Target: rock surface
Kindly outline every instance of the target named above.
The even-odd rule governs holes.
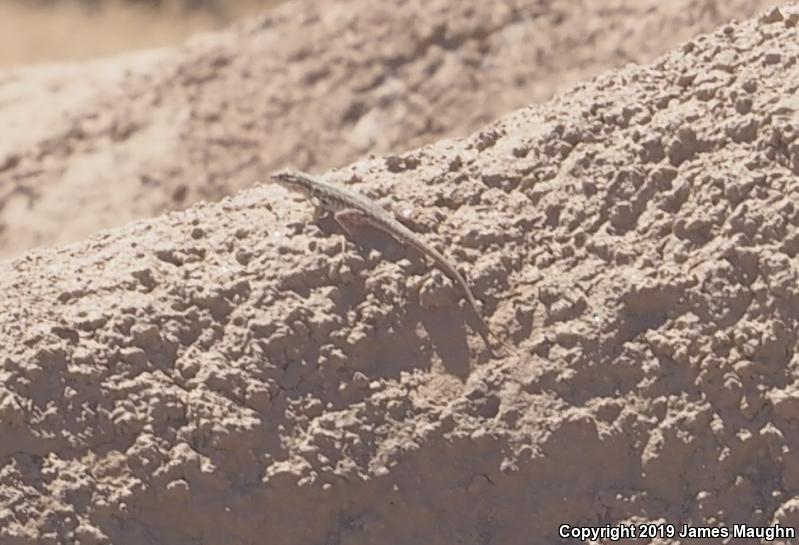
[[[28,248],[77,241],[101,229],[185,207],[201,199],[215,200],[251,185],[272,170],[288,165],[316,172],[347,164],[367,154],[408,150],[446,137],[466,135],[513,109],[544,100],[576,82],[628,61],[646,62],[700,32],[710,31],[733,17],[746,18],[772,2],[763,0],[709,1],[610,0],[598,2],[507,0],[491,3],[480,0],[291,1],[258,20],[192,41],[183,48],[152,54],[142,69],[141,54],[85,67],[17,70],[0,74],[0,125],[11,129],[0,143],[0,258],[18,255]],[[106,76],[126,66],[128,77]]]
[[[286,543],[559,543],[558,526],[655,522],[731,527],[735,524],[799,526],[799,394],[797,345],[799,242],[799,6],[787,6],[688,42],[652,65],[611,71],[540,106],[525,107],[461,140],[446,140],[400,155],[370,158],[327,175],[372,195],[464,266],[493,328],[519,348],[515,355],[489,350],[474,331],[476,320],[444,275],[383,235],[365,228],[346,240],[331,220],[310,221],[310,206],[272,185],[242,191],[232,198],[137,222],[63,248],[35,250],[0,267],[0,544],[156,545]],[[655,539],[651,543],[691,543],[697,540]]]

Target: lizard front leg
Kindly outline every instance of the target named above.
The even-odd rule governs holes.
[[[315,222],[318,221],[324,217],[327,216],[328,212],[321,204],[317,198],[311,198],[310,201],[313,206],[313,219]]]
[[[334,218],[336,221],[348,235],[352,236],[355,227],[364,223],[364,214],[359,210],[352,208],[346,208],[338,211],[334,213]],[[342,238],[342,254],[345,250],[346,238]]]
[[[354,208],[347,208],[335,212],[334,217],[337,222],[349,235],[353,235],[354,228],[365,223],[364,213],[359,210]]]

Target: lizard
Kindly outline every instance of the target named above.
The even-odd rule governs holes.
[[[507,349],[516,352],[503,339],[491,330],[482,315],[476,299],[466,279],[448,259],[414,232],[394,218],[387,210],[365,195],[351,188],[331,183],[301,172],[287,170],[272,174],[272,180],[289,190],[299,193],[308,198],[315,208],[315,216],[332,213],[336,221],[348,234],[352,234],[351,225],[366,223],[388,234],[403,245],[409,245],[417,251],[433,260],[461,289],[469,305],[477,316],[483,329]],[[482,331],[481,334],[489,347],[490,345]]]

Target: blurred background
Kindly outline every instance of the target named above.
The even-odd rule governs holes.
[[[543,101],[601,72],[633,62],[646,62],[702,32],[712,32],[731,18],[749,18],[774,0],[437,0],[384,2],[379,0],[302,0],[282,6],[283,0],[0,0],[0,261],[34,248],[73,243],[104,229],[232,195],[286,165],[317,173],[370,155],[397,154],[449,137],[468,135],[512,110]]]
[[[234,20],[277,4],[282,0],[0,0],[0,67],[52,61],[78,60],[107,55],[133,49],[158,47],[179,43],[193,33],[221,28]]]

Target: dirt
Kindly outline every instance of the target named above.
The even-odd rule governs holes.
[[[536,2],[516,0],[497,2],[436,0],[377,2],[350,0],[289,2],[261,17],[224,32],[198,37],[182,48],[162,51],[155,65],[140,71],[140,56],[113,59],[117,70],[131,67],[128,78],[98,79],[110,63],[82,68],[88,75],[73,77],[74,83],[42,93],[39,100],[29,99],[31,82],[20,72],[0,78],[0,96],[9,96],[0,113],[1,124],[6,110],[25,119],[25,132],[36,132],[37,139],[12,137],[0,140],[0,257],[13,257],[30,248],[74,242],[101,230],[205,200],[218,200],[262,179],[265,173],[287,165],[318,172],[344,165],[369,154],[399,153],[450,136],[466,135],[516,108],[544,100],[608,68],[631,62],[647,62],[697,33],[710,31],[733,17],[746,18],[772,3],[764,1],[678,1]],[[60,67],[54,67],[53,84],[63,81]],[[31,80],[42,80],[42,68],[36,68]]]
[[[33,250],[0,266],[0,544],[393,543],[576,543],[558,535],[565,528],[625,528],[649,522],[663,536],[638,543],[723,543],[718,539],[669,538],[667,531],[745,525],[784,530],[799,527],[799,395],[797,343],[799,199],[799,5],[788,5],[687,41],[652,64],[615,69],[543,103],[519,109],[461,139],[443,139],[410,152],[368,157],[324,176],[352,186],[381,202],[466,270],[491,327],[517,349],[511,353],[489,349],[476,331],[478,321],[446,276],[409,250],[367,227],[345,237],[332,219],[311,220],[311,205],[270,184],[100,233],[72,245]],[[107,125],[122,115],[109,108],[75,140],[56,139],[54,157],[89,155],[132,173],[121,150],[174,151],[175,180],[199,170],[182,156],[229,124],[195,118],[194,133],[150,142],[154,124]],[[304,132],[275,126],[270,157],[247,167],[264,178]],[[125,115],[171,128],[165,107],[143,101]],[[277,43],[273,29],[294,17],[283,11],[250,28],[265,43]],[[209,172],[248,170],[220,160],[229,145],[207,150]],[[316,89],[287,63],[295,92]],[[264,102],[293,116],[291,94]],[[186,88],[157,85],[151,96],[179,95]],[[743,538],[732,543],[793,543],[796,539]],[[27,154],[5,172],[35,165]],[[210,85],[201,72],[180,72],[175,73]],[[187,96],[185,111],[170,110],[175,118],[197,109]],[[240,62],[208,63],[208,74]],[[348,18],[331,7],[324,17]]]

